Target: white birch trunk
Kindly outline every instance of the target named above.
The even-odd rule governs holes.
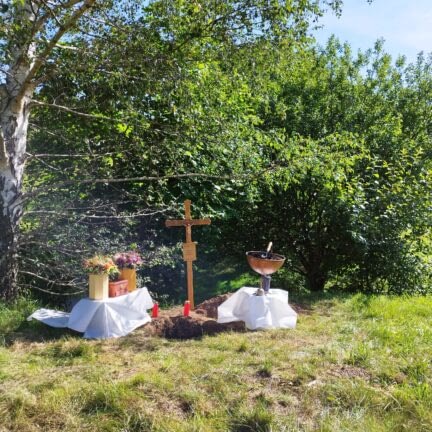
[[[23,206],[21,196],[26,150],[27,135],[29,115],[29,105],[33,91],[33,86],[27,81],[35,56],[35,46],[30,43],[24,48],[18,46],[13,54],[13,61],[9,68],[6,82],[0,86],[0,298],[9,299],[16,297],[18,293],[17,279],[18,273],[18,262],[17,257],[19,233],[19,225],[23,212]],[[30,24],[34,17],[32,9],[26,9],[27,3],[24,7],[24,16]]]
[[[73,0],[49,4],[52,2],[36,2],[32,0],[25,0],[15,3],[15,8],[10,9],[14,15],[11,21],[19,28],[11,41],[10,64],[6,74],[6,81],[0,85],[0,299],[11,299],[16,297],[18,293],[17,277],[18,273],[18,262],[17,258],[19,235],[19,225],[23,213],[22,186],[25,161],[30,103],[38,73],[56,45],[66,32],[73,28],[79,18],[95,4],[97,0]],[[57,29],[52,32],[52,38],[36,52],[36,41],[38,32],[51,25]],[[44,9],[40,15],[39,8],[42,3]],[[56,16],[56,12],[61,15],[60,22]],[[50,10],[45,9],[49,6]]]
[[[17,296],[17,251],[19,231],[19,224],[23,210],[21,199],[22,184],[25,159],[27,133],[29,112],[28,107],[28,98],[24,98],[23,102],[14,108],[10,107],[6,108],[0,115],[0,124],[3,143],[2,160],[0,160],[0,297],[7,299]]]

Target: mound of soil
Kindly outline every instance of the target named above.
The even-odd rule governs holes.
[[[158,318],[153,318],[151,322],[140,330],[147,335],[164,337],[175,339],[186,339],[200,337],[204,335],[210,335],[230,330],[241,331],[245,331],[245,326],[244,322],[235,322],[223,324],[217,323],[217,307],[229,298],[231,294],[224,294],[207,300],[196,306],[195,310],[191,312],[189,317],[183,317],[183,306],[177,306],[167,310],[161,310]]]
[[[226,294],[220,295],[207,300],[197,306],[194,312],[197,314],[202,314],[209,318],[217,319],[217,310],[218,306],[227,300],[233,293],[228,293]]]

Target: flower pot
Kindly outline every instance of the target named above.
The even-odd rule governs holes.
[[[120,274],[120,278],[123,279],[128,280],[128,291],[131,292],[135,290],[136,288],[136,269],[122,268]]]
[[[108,298],[108,284],[109,282],[107,274],[89,274],[89,299],[100,300]]]
[[[110,281],[109,284],[109,297],[115,297],[123,295],[128,293],[128,280],[119,280],[115,281]]]

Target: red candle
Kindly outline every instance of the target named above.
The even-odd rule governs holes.
[[[152,309],[152,318],[157,318],[158,316],[158,302],[155,302]]]
[[[188,301],[185,301],[184,305],[183,314],[185,316],[189,316],[190,312],[190,301],[186,300]]]

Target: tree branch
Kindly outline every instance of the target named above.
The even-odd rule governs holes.
[[[69,1],[57,5],[52,8],[49,8],[49,6],[47,6],[48,10],[47,12],[35,21],[33,27],[31,35],[34,36],[41,28],[49,18],[50,16],[54,16],[55,17],[56,12],[61,9],[68,9],[81,2],[83,0],[69,0]],[[47,2],[43,1],[42,4],[47,5]]]
[[[119,120],[113,118],[101,115],[96,115],[80,112],[65,106],[43,102],[32,99],[31,102],[32,105],[54,108],[80,116],[86,118],[98,120],[104,120],[117,121]]]
[[[42,65],[64,34],[72,28],[73,26],[84,13],[93,6],[96,0],[85,0],[83,4],[73,12],[71,16],[63,25],[58,28],[56,32],[40,55],[38,55],[35,61],[31,67],[25,81],[22,86],[19,96],[23,96],[27,88],[30,84],[32,80],[38,72]],[[75,4],[73,0],[67,3],[73,3]]]
[[[84,287],[82,290],[70,293],[60,293],[43,289],[39,287],[29,284],[20,284],[20,286],[27,287],[31,289],[35,289],[42,292],[52,295],[63,296],[71,296],[81,294],[86,291]]]
[[[63,212],[44,210],[37,211],[30,211],[25,213],[25,215],[33,215],[35,214],[61,216],[71,218],[74,216],[80,219],[80,220],[89,219],[103,220],[108,219],[112,220],[113,219],[117,220],[126,219],[130,219],[148,216],[153,216],[157,214],[164,213],[166,210],[159,210],[151,212],[140,212],[132,214],[107,215],[97,215],[75,214],[72,212]]]
[[[72,180],[68,180],[52,185],[35,189],[23,195],[25,199],[38,195],[38,194],[71,185],[95,184],[106,183],[104,184],[133,182],[154,181],[172,180],[186,178],[200,178],[209,179],[230,180],[234,180],[236,176],[227,176],[213,175],[201,173],[185,173],[183,174],[178,174],[159,176],[145,176],[141,177],[119,178],[92,179]]]
[[[69,249],[62,247],[55,246],[49,245],[45,242],[41,242],[36,240],[25,240],[21,242],[21,246],[36,245],[40,246],[41,248],[45,248],[46,250],[50,250],[54,249],[57,252],[59,252],[69,256],[76,256],[76,254],[80,254],[89,253],[92,251],[89,249],[81,249],[83,250],[75,249]]]
[[[72,281],[68,283],[64,283],[56,281],[54,281],[44,277],[32,272],[24,270],[19,271],[20,274],[24,274],[43,280],[53,285],[58,285],[71,287],[76,285],[72,283]]]
[[[31,198],[45,192],[47,192],[67,186],[74,185],[95,184],[102,183],[109,184],[133,182],[146,182],[181,179],[188,178],[201,178],[207,180],[225,180],[232,181],[251,180],[262,177],[265,173],[277,170],[281,166],[279,166],[273,164],[259,171],[259,172],[228,176],[229,175],[216,175],[201,173],[191,173],[175,174],[159,176],[144,176],[140,177],[118,178],[91,179],[73,180],[68,180],[60,182],[55,185],[50,185],[32,190],[24,194],[23,195],[23,200]]]
[[[84,153],[78,154],[52,154],[48,153],[32,154],[26,151],[26,155],[28,159],[34,158],[38,159],[45,158],[58,158],[62,159],[75,158],[94,158],[92,159],[102,158],[106,156],[121,154],[127,154],[130,152],[124,151],[120,151],[122,152],[116,151],[118,152],[110,152],[99,154]]]

